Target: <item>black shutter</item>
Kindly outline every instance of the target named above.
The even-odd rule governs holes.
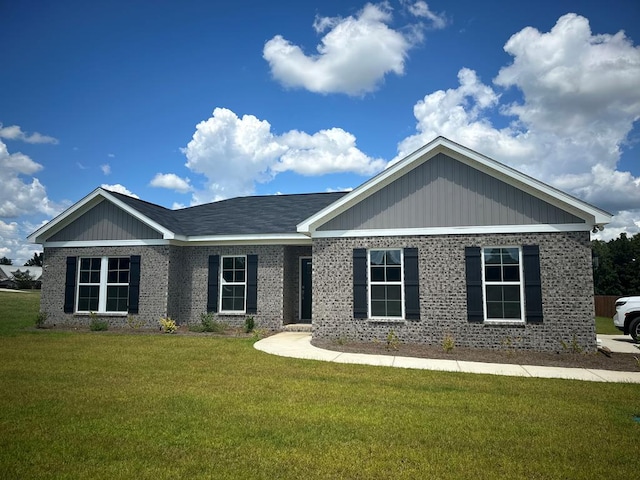
[[[128,307],[128,313],[136,314],[139,313],[139,303],[140,281],[140,269],[141,255],[134,255],[130,257],[130,275],[129,284]]]
[[[247,255],[247,288],[246,311],[249,314],[253,314],[257,313],[257,279],[258,255]]]
[[[66,260],[65,294],[64,297],[64,305],[63,309],[65,313],[73,313],[75,306],[76,272],[77,274],[77,257],[67,257]]]
[[[367,292],[367,250],[358,248],[353,250],[353,312],[354,318],[368,318]]]
[[[522,247],[523,255],[524,286],[525,298],[525,315],[527,323],[543,323],[542,298],[541,279],[540,272],[539,249],[538,245],[526,245]]]
[[[207,312],[217,312],[218,310],[219,265],[220,259],[219,255],[210,255],[208,259],[208,275],[207,298]]]
[[[420,320],[420,314],[419,281],[418,252],[418,248],[404,248],[404,277],[405,299],[405,318],[408,320]]]
[[[467,316],[469,322],[483,322],[484,318],[483,303],[482,282],[481,247],[465,247],[466,284],[467,296]]]

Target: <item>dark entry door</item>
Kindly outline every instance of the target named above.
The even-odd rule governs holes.
[[[305,322],[311,322],[312,314],[312,260],[309,258],[302,258],[300,265],[300,321]]]

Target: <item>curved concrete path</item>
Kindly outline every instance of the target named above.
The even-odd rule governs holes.
[[[254,348],[267,353],[287,357],[343,363],[443,371],[489,374],[528,377],[570,379],[590,381],[640,383],[640,372],[626,372],[578,368],[572,368],[475,362],[440,359],[430,359],[385,355],[377,355],[339,352],[321,349],[311,345],[311,334],[306,332],[282,332],[259,341],[254,344]]]

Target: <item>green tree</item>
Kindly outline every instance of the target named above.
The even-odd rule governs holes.
[[[13,264],[12,260],[7,258],[8,257],[4,257],[0,258],[0,265],[11,265]]]
[[[25,263],[24,266],[35,266],[42,267],[43,265],[43,252],[39,253],[34,253],[34,256]]]

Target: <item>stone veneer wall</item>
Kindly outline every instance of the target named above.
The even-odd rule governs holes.
[[[262,246],[195,246],[177,247],[174,257],[180,266],[170,277],[171,293],[170,303],[173,304],[174,318],[178,323],[199,323],[201,314],[206,313],[208,274],[208,255],[245,255],[254,254],[258,256],[257,314],[253,314],[256,328],[264,328],[272,330],[282,329],[283,315],[283,255],[284,247],[280,245],[264,245]],[[215,314],[216,320],[225,322],[233,326],[243,326],[248,314],[226,315]]]
[[[63,312],[66,269],[66,260],[67,256],[85,257],[141,255],[140,293],[139,300],[139,314],[132,316],[137,322],[141,322],[141,326],[149,328],[158,328],[158,320],[167,314],[168,287],[167,280],[170,258],[170,246],[135,246],[133,247],[109,247],[45,248],[44,252],[45,264],[41,297],[41,310],[48,314],[46,325],[65,326],[88,326],[90,322],[89,314],[71,314]],[[127,315],[112,315],[98,315],[99,319],[107,320],[110,326],[127,326]]]
[[[588,231],[563,233],[523,234],[453,235],[414,237],[371,237],[361,238],[315,239],[313,247],[314,276],[313,319],[313,339],[334,340],[341,339],[360,342],[385,341],[392,329],[402,342],[441,346],[448,335],[454,340],[456,346],[498,349],[523,349],[543,351],[563,351],[575,340],[579,346],[589,352],[596,351],[591,253]],[[517,326],[477,324],[467,322],[465,266],[464,246],[519,246],[524,245],[539,245],[544,318],[542,324],[525,324]],[[418,247],[419,262],[421,319],[414,321],[380,322],[353,318],[353,248],[398,248]]]

